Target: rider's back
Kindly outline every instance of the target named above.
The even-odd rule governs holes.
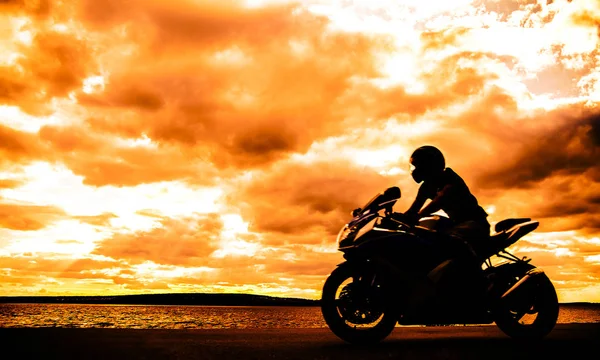
[[[441,195],[442,202],[441,205],[442,209],[450,218],[456,224],[468,221],[486,221],[488,215],[483,208],[479,205],[477,200],[471,192],[463,179],[449,167],[444,169],[441,175],[433,181],[424,181],[419,191],[423,191],[427,198],[431,199]]]

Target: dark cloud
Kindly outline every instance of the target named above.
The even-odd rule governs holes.
[[[481,184],[485,186],[518,187],[529,187],[538,182],[553,175],[566,175],[583,174],[587,171],[599,167],[598,158],[600,158],[600,142],[598,142],[598,130],[600,126],[600,117],[597,113],[579,118],[570,117],[553,127],[535,129],[531,131],[521,132],[522,142],[515,147],[519,150],[513,159],[504,159],[497,169],[480,177]]]
[[[354,208],[364,205],[372,196],[390,186],[396,185],[397,179],[380,175],[374,171],[357,166],[343,160],[308,164],[290,162],[276,165],[268,171],[254,177],[251,182],[229,196],[228,202],[243,209],[242,216],[250,222],[251,231],[267,234],[268,241],[273,243],[283,243],[286,239],[290,242],[319,243],[329,240],[348,220],[349,214]]]

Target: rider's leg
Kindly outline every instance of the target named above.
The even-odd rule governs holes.
[[[487,288],[487,280],[483,277],[481,260],[476,251],[481,243],[485,241],[489,238],[489,224],[485,221],[478,222],[474,221],[469,221],[458,224],[448,231],[447,234],[455,249],[455,258],[464,270],[464,275],[469,281],[465,282],[465,291],[474,290],[472,295],[478,298],[484,295]]]

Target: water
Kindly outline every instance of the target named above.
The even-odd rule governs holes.
[[[319,307],[241,307],[219,306],[166,306],[144,305],[98,305],[76,304],[0,304],[0,327],[52,327],[85,328],[180,329],[217,329],[272,328],[326,328]],[[600,306],[561,306],[558,323],[600,323]]]

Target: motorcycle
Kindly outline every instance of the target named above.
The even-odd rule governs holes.
[[[398,187],[391,187],[372,198],[364,207],[352,211],[353,219],[341,229],[337,237],[338,247],[345,260],[337,266],[325,281],[320,302],[323,317],[332,332],[344,341],[355,344],[377,343],[385,339],[397,325],[424,325],[495,324],[508,336],[521,339],[542,338],[551,332],[557,322],[559,307],[555,288],[543,270],[531,264],[531,259],[520,258],[508,252],[507,248],[539,226],[539,222],[526,218],[507,219],[497,223],[491,236],[475,249],[478,265],[467,267],[456,252],[456,246],[449,250],[448,244],[452,244],[444,234],[444,230],[453,223],[446,217],[437,215],[421,219],[415,224],[407,221],[401,213],[394,213],[392,207],[402,195]],[[493,258],[502,260],[496,264],[492,263]]]

